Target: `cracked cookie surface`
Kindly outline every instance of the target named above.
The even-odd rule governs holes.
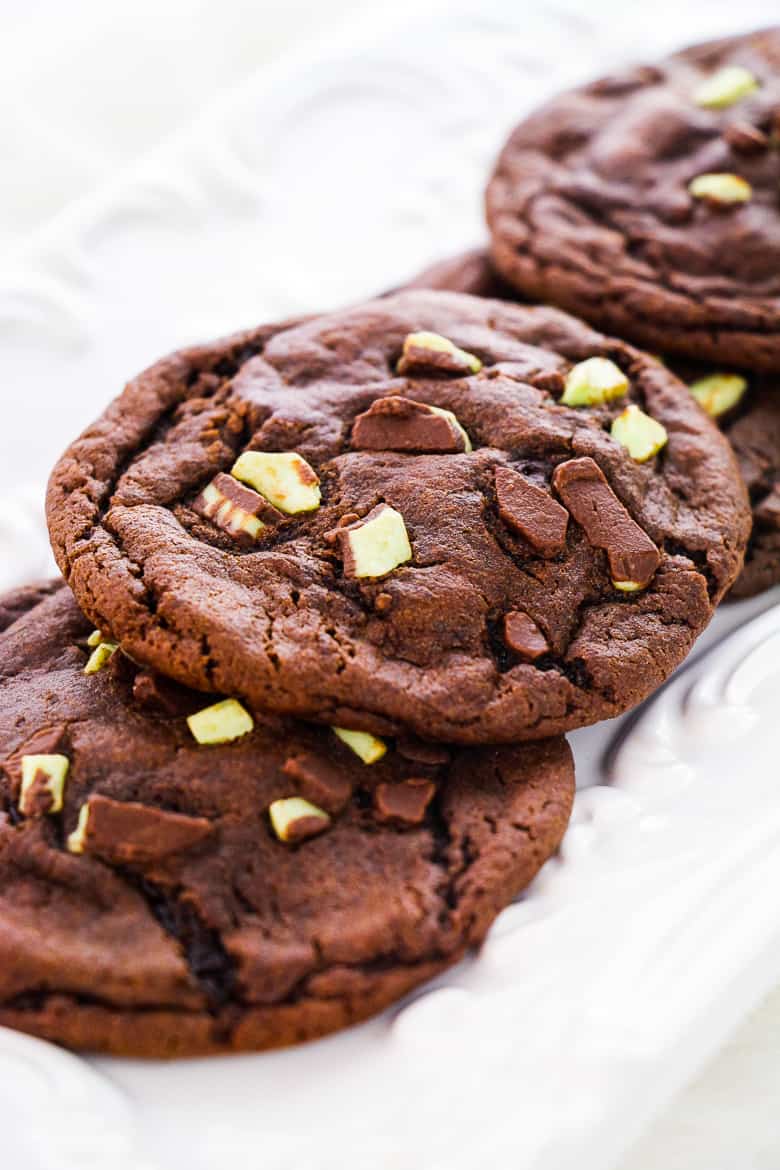
[[[546,300],[657,351],[731,363],[747,368],[780,369],[780,45],[780,28],[691,47],[655,65],[636,67],[559,96],[519,123],[503,149],[486,193],[494,263],[504,278],[532,299]]]
[[[50,480],[47,504],[54,553],[84,612],[135,659],[194,687],[242,697],[254,707],[384,734],[408,728],[425,738],[478,743],[541,738],[621,712],[653,691],[682,659],[740,569],[749,526],[747,501],[727,442],[663,364],[551,308],[507,305],[452,293],[413,291],[307,322],[175,355],[140,375],[62,457]],[[609,431],[627,405],[641,409],[664,427],[669,440],[651,460],[638,463]],[[601,539],[566,511],[554,486],[578,477],[570,507],[594,477],[604,481],[598,498],[616,519]],[[237,519],[233,501],[214,499],[211,521],[194,507],[208,485],[233,468],[251,488]],[[506,620],[519,612],[536,625],[549,650],[531,661],[506,637]],[[540,526],[542,496],[563,522],[552,546]],[[309,480],[295,481],[285,504],[275,477],[293,474],[280,452]],[[602,405],[563,405],[588,396],[592,378]],[[267,503],[299,510],[268,518]]]
[[[65,585],[22,590],[0,601],[0,860],[0,1022],[76,1048],[158,1057],[280,1046],[315,1037],[366,1018],[458,959],[483,937],[495,915],[525,886],[560,842],[571,810],[575,777],[570,751],[562,738],[517,747],[448,749],[408,740],[389,742],[382,757],[368,765],[330,730],[276,718],[255,718],[253,730],[232,742],[204,747],[190,733],[187,717],[210,700],[134,665],[119,650],[94,674],[85,674],[91,628]],[[22,758],[46,761],[54,752],[69,762],[60,807],[20,812]],[[330,816],[324,833],[288,841],[278,837],[268,809],[292,799],[305,800]],[[93,810],[87,831],[78,836],[84,808]]]

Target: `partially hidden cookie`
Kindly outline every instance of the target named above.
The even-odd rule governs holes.
[[[503,280],[496,271],[486,247],[476,247],[439,261],[425,268],[398,290],[419,289],[450,291],[497,299],[520,299],[517,290]]]
[[[690,364],[679,369],[703,409],[716,419],[733,447],[739,467],[750,497],[753,522],[744,568],[729,593],[732,598],[749,597],[780,583],[780,377],[775,375],[712,371],[710,367],[698,367]]]
[[[48,518],[57,561],[89,618],[137,660],[194,687],[243,697],[254,707],[384,734],[403,730],[450,742],[510,742],[552,735],[624,711],[657,687],[685,655],[741,567],[750,518],[729,444],[663,364],[551,308],[514,306],[450,293],[415,290],[276,331],[217,378],[202,381],[202,363],[215,364],[208,348],[172,356],[139,376],[63,456],[49,481]]]
[[[753,524],[744,567],[729,593],[731,598],[742,598],[754,595],[780,582],[780,386],[773,374],[721,373],[690,363],[679,362],[672,368],[694,391],[700,404],[718,423],[731,442],[750,497]],[[405,287],[442,289],[512,300],[518,296],[498,277],[486,250],[472,250],[446,259],[418,273]]]
[[[519,747],[450,750],[407,739],[382,743],[372,737],[254,716],[235,701],[190,692],[136,665],[96,635],[63,584],[36,600],[32,590],[0,600],[0,613],[27,609],[0,636],[0,1023],[79,1049],[157,1057],[275,1047],[309,1039],[365,1019],[454,962],[482,939],[495,915],[528,883],[562,838],[573,798],[573,763],[563,738]]]
[[[486,193],[494,263],[501,275],[528,297],[549,301],[651,349],[755,369],[780,369],[780,27],[691,47],[655,65],[635,67],[556,97],[516,126],[501,154]]]

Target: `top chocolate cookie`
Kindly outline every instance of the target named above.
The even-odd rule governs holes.
[[[459,742],[504,742],[541,737],[619,713],[657,687],[687,652],[740,568],[750,523],[747,502],[728,443],[665,365],[551,308],[511,306],[450,293],[417,290],[289,327],[270,328],[168,358],[138,377],[64,455],[53,472],[47,497],[50,532],[60,567],[90,618],[134,658],[197,688],[241,696],[253,706],[382,734],[408,727],[420,735]]]
[[[550,301],[659,351],[729,362],[749,368],[780,369],[780,28],[692,47],[654,66],[639,67],[560,96],[523,121],[513,132],[501,155],[486,194],[495,265],[507,280],[528,295]]]

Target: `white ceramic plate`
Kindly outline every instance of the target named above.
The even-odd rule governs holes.
[[[395,1011],[340,1036],[284,1053],[166,1064],[75,1058],[34,1040],[0,1030],[0,1123],[6,1164],[13,1170],[359,1170],[538,1170],[607,1170],[655,1112],[694,1072],[780,974],[780,935],[773,892],[780,878],[780,793],[776,781],[776,713],[780,696],[780,611],[778,592],[721,610],[690,663],[640,714],[573,735],[581,791],[562,851],[522,900],[502,914],[482,951]],[[5,425],[0,434],[0,586],[40,576],[51,568],[39,507],[46,473],[62,447],[140,367],[176,345],[293,312],[345,302],[399,282],[422,264],[481,238],[481,190],[490,160],[516,116],[562,85],[675,43],[772,20],[776,0],[684,6],[659,0],[651,10],[629,5],[462,0],[335,39],[328,48],[264,72],[214,107],[209,116],[103,192],[60,217],[0,275],[0,387]]]

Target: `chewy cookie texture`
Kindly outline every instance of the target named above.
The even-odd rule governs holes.
[[[505,748],[445,749],[409,739],[385,740],[343,728],[336,731],[256,715],[239,702],[191,692],[131,662],[119,649],[89,674],[91,628],[63,584],[19,591],[0,601],[0,1022],[76,1048],[157,1057],[275,1047],[313,1038],[366,1018],[449,965],[482,939],[494,916],[526,885],[559,843],[570,813],[574,785],[572,757],[563,739]]]
[[[60,567],[92,622],[135,659],[192,686],[241,698],[254,707],[381,735],[403,731],[451,742],[507,742],[538,738],[620,713],[657,687],[684,656],[739,570],[750,520],[730,449],[713,423],[663,364],[551,308],[510,305],[442,292],[411,291],[291,327],[271,328],[168,358],[138,377],[65,454],[53,472],[47,497],[50,532]],[[224,499],[212,505],[210,486]]]
[[[780,376],[767,373],[716,372],[713,367],[677,360],[668,363],[709,416],[715,420],[732,445],[740,472],[749,494],[753,521],[743,570],[729,592],[731,598],[746,598],[780,583]],[[515,299],[519,294],[503,285],[495,272],[487,250],[474,249],[420,272],[406,287],[448,289],[496,298]],[[667,439],[664,429],[636,406],[631,404],[612,422],[611,433],[641,462],[661,450]]]
[[[653,350],[745,368],[780,371],[780,120],[780,27],[691,47],[655,65],[636,67],[557,97],[519,123],[503,150],[487,189],[487,215],[492,238],[492,256],[500,276],[526,296],[549,301]]]

